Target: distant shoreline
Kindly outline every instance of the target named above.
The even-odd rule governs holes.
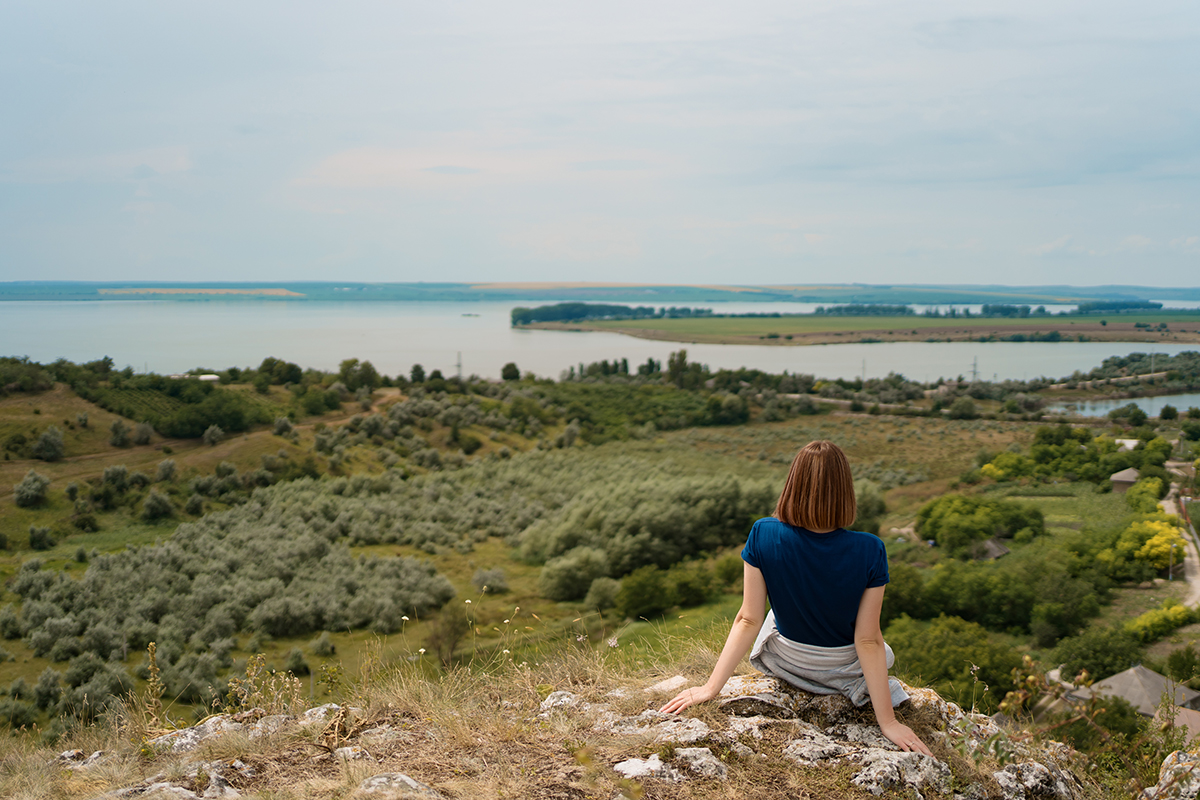
[[[1172,300],[1200,302],[1200,288],[1117,286],[888,285],[841,284],[776,286],[689,284],[651,284],[591,282],[548,282],[400,283],[301,281],[214,282],[127,281],[93,282],[71,281],[0,282],[0,301],[38,300],[43,301],[83,300],[104,301],[152,300],[242,302],[250,300],[278,302],[345,301],[485,301],[492,302],[546,300],[561,301],[626,302],[657,307],[711,303],[904,304],[934,306],[989,304],[1069,305],[1099,300]]]
[[[1185,343],[1200,342],[1200,313],[1158,312],[1035,318],[958,318],[911,316],[895,317],[802,315],[774,317],[702,317],[638,320],[597,320],[585,322],[544,322],[525,325],[521,329],[613,332],[643,339],[699,344],[794,346],[857,343],[907,342],[1068,342]],[[1166,330],[1154,329],[1163,321],[1169,326]],[[1140,323],[1151,328],[1135,327]]]

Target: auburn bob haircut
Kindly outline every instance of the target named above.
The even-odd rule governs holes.
[[[856,519],[857,509],[852,474],[846,455],[838,446],[828,441],[812,441],[799,451],[793,460],[784,488],[776,506],[775,517],[784,523],[812,530],[823,531],[847,527]]]

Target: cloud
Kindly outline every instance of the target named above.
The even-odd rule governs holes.
[[[592,262],[616,259],[625,260],[637,258],[642,255],[642,248],[638,234],[626,226],[612,220],[591,218],[583,218],[556,223],[530,225],[511,233],[505,238],[509,244],[530,252],[544,259],[557,261]]]
[[[167,175],[186,173],[194,167],[188,146],[171,146],[90,156],[28,159],[16,162],[0,174],[0,180],[13,183],[63,183],[77,181],[108,181],[147,180]]]
[[[1050,242],[1039,245],[1028,250],[1028,254],[1036,256],[1044,256],[1061,251],[1069,245],[1073,238],[1069,235],[1065,235]]]

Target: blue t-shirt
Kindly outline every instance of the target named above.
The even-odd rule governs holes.
[[[858,608],[865,589],[887,584],[889,580],[886,550],[883,541],[872,534],[841,529],[820,535],[769,517],[754,522],[742,555],[744,561],[762,572],[779,631],[786,638],[797,642],[825,647],[852,645]]]

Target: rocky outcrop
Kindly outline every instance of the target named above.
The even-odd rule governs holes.
[[[1160,768],[1159,779],[1156,785],[1145,790],[1140,796],[1140,800],[1192,800],[1200,795],[1200,752],[1176,751],[1167,756]]]
[[[843,697],[810,695],[757,675],[731,678],[716,705],[718,712],[700,717],[662,714],[652,708],[630,713],[638,703],[655,704],[687,683],[678,675],[648,688],[647,693],[613,691],[596,703],[568,691],[551,692],[526,721],[548,731],[561,724],[607,743],[608,751],[630,755],[597,765],[616,779],[670,783],[728,780],[733,764],[780,755],[800,769],[848,768],[850,783],[876,796],[917,797],[946,796],[964,783],[945,760],[900,750],[883,736],[867,710],[857,708]],[[350,795],[359,800],[429,800],[447,795],[402,772],[382,771],[393,764],[403,767],[405,744],[432,734],[386,714],[369,721],[361,710],[328,703],[294,717],[255,711],[212,716],[189,728],[168,732],[150,740],[146,746],[188,764],[186,773],[159,774],[101,796],[107,798],[237,798],[253,784],[254,770],[240,761],[205,761],[195,755],[207,744],[235,734],[250,740],[269,736],[300,737],[321,753],[313,759],[348,765],[367,776]],[[1001,797],[1010,800],[1080,800],[1083,788],[1069,768],[1070,751],[1058,745],[1032,750],[1010,741],[1007,746],[1017,755],[988,777],[986,771],[967,792],[953,795],[964,800]],[[984,755],[1003,733],[990,717],[967,713],[930,690],[910,688],[910,718],[919,719],[937,751]],[[1142,798],[1196,797],[1200,779],[1191,777],[1200,755],[1177,752],[1163,767],[1164,780]],[[62,753],[50,763],[59,768],[78,771],[92,769],[114,756],[77,750]],[[509,702],[504,708],[518,721],[527,713]],[[390,759],[378,757],[381,750],[391,752]]]

